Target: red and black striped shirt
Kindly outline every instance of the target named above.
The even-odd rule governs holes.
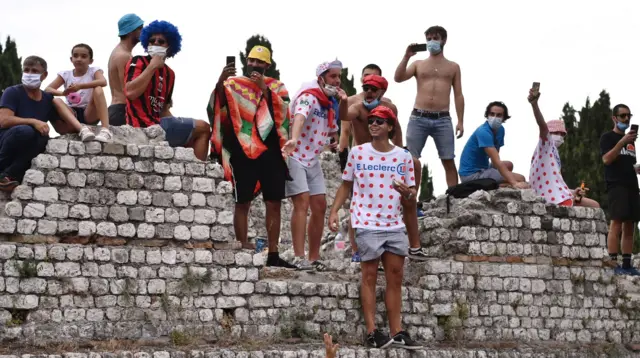
[[[138,98],[131,100],[126,98],[126,123],[134,127],[148,127],[160,123],[160,117],[164,110],[165,106],[171,99],[174,86],[175,76],[174,72],[170,67],[165,64],[162,68],[156,70],[145,91]],[[143,73],[151,61],[151,56],[134,56],[127,64],[125,78],[125,84],[132,81]]]

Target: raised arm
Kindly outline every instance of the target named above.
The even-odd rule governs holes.
[[[611,147],[611,143],[603,143],[601,138],[601,152],[604,152],[602,158],[604,165],[609,165],[613,163],[618,157],[621,151],[624,146],[635,141],[637,137],[637,133],[630,131],[622,138]]]
[[[533,89],[530,89],[529,93],[528,100],[531,104],[533,111],[535,119],[539,128],[539,137],[545,141],[549,133],[548,128],[543,116],[538,105],[539,93],[535,94]]]
[[[416,53],[411,50],[411,46],[416,44],[412,44],[407,47],[405,54],[396,69],[394,76],[394,82],[400,83],[405,81],[413,77],[416,73],[416,62],[412,63],[407,69],[407,65],[410,58],[416,54]]]
[[[63,91],[58,90],[64,83],[64,79],[59,75],[57,75],[55,79],[45,88],[45,92],[53,94],[55,96],[64,96],[64,95]]]
[[[126,97],[130,100],[135,99],[142,95],[148,86],[156,70],[164,65],[164,59],[159,56],[153,56],[149,64],[144,69],[144,61],[140,58],[133,58],[129,63],[127,67],[127,74],[125,82],[125,87],[124,89]]]

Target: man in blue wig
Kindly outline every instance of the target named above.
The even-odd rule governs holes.
[[[166,139],[172,147],[189,147],[194,149],[195,156],[201,160],[206,160],[210,131],[208,123],[202,120],[173,116],[170,111],[175,78],[175,73],[169,66],[165,64],[165,60],[174,56],[181,50],[181,42],[182,38],[176,26],[168,22],[156,20],[144,27],[141,33],[140,41],[147,54],[146,56],[134,56],[127,65],[124,90],[126,97],[126,119],[128,124],[134,127],[147,127],[158,124],[166,131]]]

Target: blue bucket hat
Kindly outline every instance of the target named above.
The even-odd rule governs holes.
[[[118,22],[119,33],[118,36],[123,36],[128,34],[132,32],[139,27],[144,25],[143,20],[135,14],[131,13],[122,16]]]

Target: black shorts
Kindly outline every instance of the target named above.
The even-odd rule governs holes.
[[[607,192],[608,196],[608,209],[611,220],[630,221],[636,222],[640,221],[640,196],[638,188],[631,186],[624,186],[619,185],[608,188]]]
[[[234,152],[231,156],[230,162],[234,182],[235,198],[236,203],[246,203],[251,202],[254,198],[254,190],[259,181],[264,201],[282,201],[285,197],[285,182],[287,178],[288,169],[279,149],[272,149],[270,148],[256,159],[250,159],[241,151]]]
[[[110,126],[121,126],[126,125],[126,104],[113,104],[108,107],[109,123]]]
[[[85,118],[85,108],[77,107],[68,107],[71,111],[72,113],[81,124],[87,124]],[[62,119],[59,113],[54,109],[53,109],[49,118],[51,122],[59,120],[63,120]]]

